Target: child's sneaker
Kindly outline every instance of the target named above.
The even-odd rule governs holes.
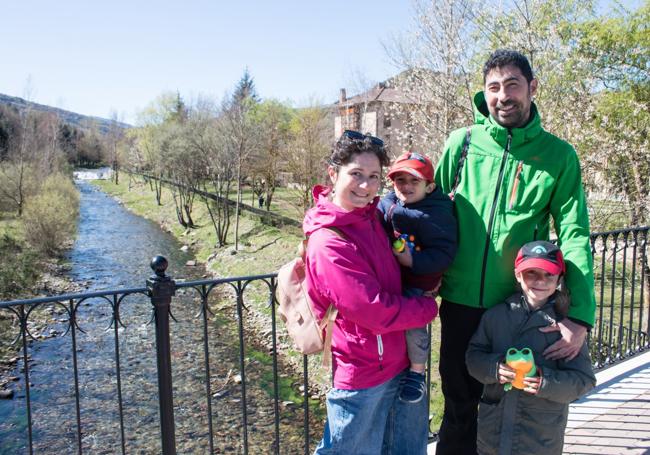
[[[405,377],[400,381],[399,399],[404,402],[411,403],[416,403],[422,400],[426,393],[425,374],[412,371],[409,371]]]

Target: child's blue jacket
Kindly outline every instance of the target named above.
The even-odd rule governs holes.
[[[382,221],[387,232],[394,239],[393,232],[415,236],[415,244],[420,250],[413,252],[413,265],[411,269],[402,267],[402,278],[404,287],[416,287],[426,291],[434,288],[440,280],[441,273],[451,264],[455,256],[457,247],[457,225],[453,210],[453,201],[437,187],[421,201],[405,205],[398,199],[393,190],[382,198],[378,207],[382,214]]]

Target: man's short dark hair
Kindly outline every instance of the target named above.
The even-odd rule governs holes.
[[[490,71],[496,68],[502,68],[509,65],[519,68],[522,74],[530,84],[534,77],[529,61],[524,55],[516,51],[508,49],[498,49],[491,54],[485,63],[483,69],[483,82],[485,83],[487,75]]]

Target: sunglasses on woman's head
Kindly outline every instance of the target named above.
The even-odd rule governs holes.
[[[365,135],[359,132],[351,130],[346,130],[343,132],[343,136],[353,140],[366,141],[364,140],[369,139],[373,145],[376,145],[382,147],[384,146],[384,142],[380,139],[376,137],[369,135]]]

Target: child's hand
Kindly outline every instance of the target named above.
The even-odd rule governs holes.
[[[514,369],[504,363],[499,363],[498,372],[498,377],[500,384],[511,383],[515,378],[516,373]]]
[[[541,376],[534,376],[532,377],[525,377],[523,381],[524,383],[524,391],[529,393],[535,395],[539,392],[539,389],[541,385]]]
[[[413,260],[410,248],[406,247],[400,252],[396,252],[393,250],[394,255],[396,256],[398,261],[402,266],[406,267],[411,268],[413,264]]]

